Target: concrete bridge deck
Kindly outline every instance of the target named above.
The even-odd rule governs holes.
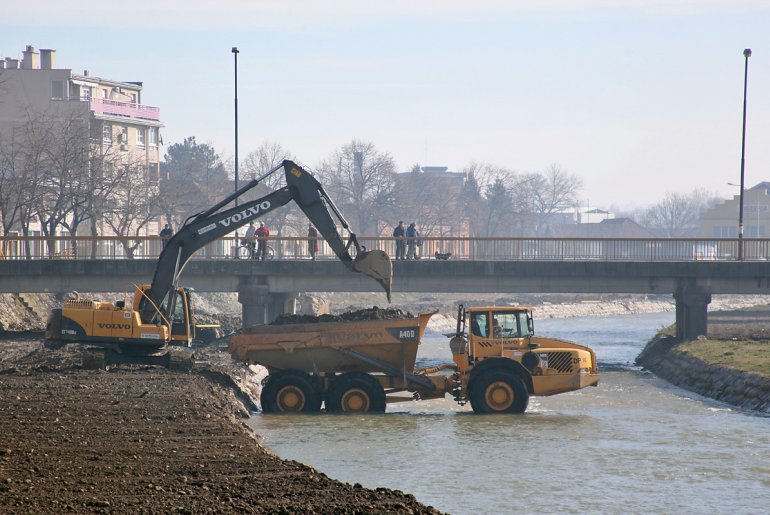
[[[683,339],[705,334],[708,304],[712,294],[770,294],[770,261],[620,261],[584,260],[556,261],[434,260],[394,261],[394,291],[414,292],[567,293],[632,293],[673,294],[677,307],[677,332]],[[275,260],[271,261],[213,260],[194,259],[188,263],[182,275],[183,284],[199,291],[233,291],[239,293],[246,324],[269,321],[284,310],[287,300],[298,292],[347,291],[380,291],[379,286],[369,278],[350,272],[337,260]],[[115,292],[133,289],[132,284],[149,283],[156,265],[154,260],[63,259],[59,260],[7,260],[0,262],[0,292],[10,293],[29,292]]]

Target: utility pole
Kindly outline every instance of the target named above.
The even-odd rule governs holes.
[[[744,194],[745,184],[744,180],[745,158],[746,122],[747,100],[747,86],[748,60],[752,53],[751,49],[746,48],[743,52],[745,60],[743,101],[743,115],[742,138],[740,177],[739,227],[738,242],[738,260],[744,260],[744,247],[743,243],[744,229],[743,216],[744,218]]]

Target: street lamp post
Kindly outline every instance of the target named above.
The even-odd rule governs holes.
[[[234,110],[235,132],[235,163],[234,168],[235,190],[237,192],[239,187],[238,154],[238,61],[237,59],[239,51],[238,47],[232,47],[232,52],[234,55]],[[235,201],[237,207],[238,202],[237,197]]]
[[[743,53],[745,60],[744,80],[743,101],[742,147],[741,152],[740,185],[739,218],[738,251],[738,260],[743,260],[744,256],[743,238],[744,234],[743,215],[744,217],[744,190],[745,184],[744,180],[745,158],[746,121],[747,91],[748,58],[752,55],[751,49],[744,49]]]
[[[236,193],[239,188],[239,166],[238,143],[238,58],[239,51],[238,47],[232,47],[232,52],[234,56],[234,129],[235,143],[234,148],[235,152],[234,161],[234,189]],[[236,228],[235,237],[235,246],[236,252],[233,257],[237,257],[238,241],[238,232]],[[239,202],[237,196],[234,200],[236,208]]]

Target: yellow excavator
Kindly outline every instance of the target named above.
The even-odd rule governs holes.
[[[163,352],[169,343],[190,347],[195,335],[190,289],[178,286],[178,280],[187,262],[199,249],[262,216],[293,201],[297,204],[348,269],[372,277],[383,287],[390,302],[392,278],[392,264],[388,254],[379,250],[368,251],[359,244],[349,225],[318,181],[307,171],[292,161],[286,160],[206,211],[189,217],[178,232],[172,236],[160,254],[151,285],[137,285],[130,306],[124,300],[114,303],[79,299],[65,301],[62,307],[52,310],[47,321],[45,337],[47,347],[53,348],[69,343],[82,343],[106,350],[108,361],[118,363],[148,363],[167,364],[168,359]],[[262,197],[228,209],[223,208],[280,169],[284,170],[287,185]],[[348,234],[347,243],[339,234],[333,214]]]

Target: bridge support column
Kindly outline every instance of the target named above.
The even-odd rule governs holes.
[[[280,315],[286,313],[294,314],[296,310],[297,293],[270,293],[268,285],[262,283],[259,277],[245,277],[240,280],[238,288],[238,299],[242,306],[242,324],[244,328],[257,324],[267,324],[273,321]]]
[[[709,289],[689,283],[688,284],[680,285],[674,295],[676,303],[676,333],[677,339],[685,341],[696,339],[698,336],[707,334],[707,309],[708,305],[711,301],[711,293]]]

